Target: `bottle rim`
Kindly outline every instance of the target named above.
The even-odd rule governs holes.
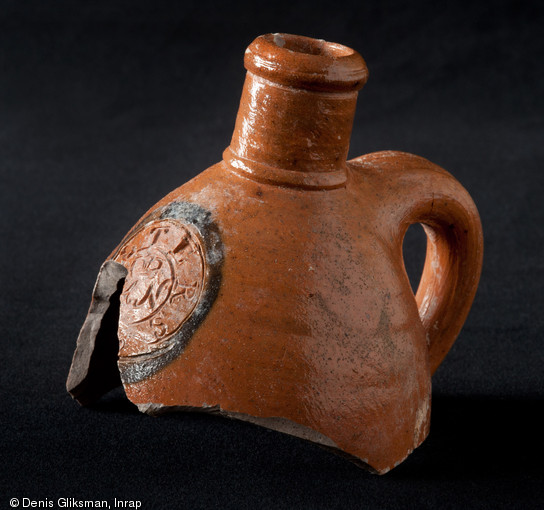
[[[368,71],[365,61],[358,52],[344,45],[314,38],[282,33],[271,33],[257,37],[246,49],[244,60],[245,68],[252,73],[276,83],[292,87],[321,91],[356,91],[362,88],[368,79]]]

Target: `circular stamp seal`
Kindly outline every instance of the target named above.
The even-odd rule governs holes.
[[[200,299],[205,282],[206,266],[203,245],[195,229],[174,219],[166,218],[155,220],[144,226],[125,242],[115,257],[115,261],[123,264],[128,271],[120,298],[120,313],[118,329],[119,345],[119,357],[124,358],[148,354],[161,350],[168,341],[181,327],[191,315]]]

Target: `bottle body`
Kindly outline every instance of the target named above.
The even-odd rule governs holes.
[[[140,381],[124,383],[128,398],[145,409],[150,402],[158,407],[211,409],[242,418],[257,418],[260,424],[274,428],[277,416],[292,424],[290,432],[303,436],[315,431],[315,441],[345,451],[381,473],[389,469],[422,442],[428,431],[430,385],[427,346],[414,298],[393,238],[387,239],[381,222],[386,204],[376,202],[371,187],[362,194],[364,179],[356,169],[350,170],[347,186],[325,192],[278,187],[249,180],[228,170],[221,162],[168,196],[168,202],[195,203],[212,214],[220,233],[224,258],[221,268],[221,288],[211,309],[180,355],[164,368]]]

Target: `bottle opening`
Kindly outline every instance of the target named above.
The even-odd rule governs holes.
[[[244,60],[246,69],[255,74],[276,83],[297,88],[328,92],[341,91],[355,91],[361,89],[368,77],[368,71],[364,60],[359,53],[352,49],[343,45],[307,37],[280,33],[262,35],[253,41],[247,49]]]
[[[352,55],[355,50],[342,45],[325,41],[321,39],[314,39],[306,37],[287,34],[268,34],[263,37],[280,48],[299,53],[311,55],[321,55],[327,57],[337,58]]]

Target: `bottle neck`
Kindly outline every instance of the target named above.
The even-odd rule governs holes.
[[[358,90],[362,88],[369,75],[363,58],[354,50],[338,44],[296,35],[275,33],[259,36],[245,49],[244,62],[247,73],[231,145],[224,151],[224,161],[231,170],[258,181],[304,188],[324,189],[344,186],[347,178],[346,164]]]
[[[303,187],[334,188],[344,185],[346,178],[346,163],[358,91],[318,91],[275,83],[248,70],[230,148],[225,151],[224,159],[231,169],[260,181]]]

